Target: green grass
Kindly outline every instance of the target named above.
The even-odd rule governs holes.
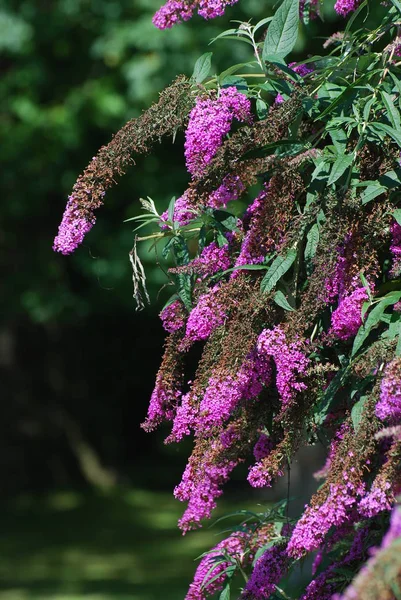
[[[193,559],[222,539],[216,535],[225,525],[211,529],[207,528],[182,536],[176,525],[183,508],[182,504],[174,500],[171,494],[138,490],[119,491],[111,494],[83,494],[72,492],[63,492],[40,496],[25,496],[0,507],[0,600],[137,600],[183,600],[196,565]],[[226,506],[222,510],[232,510],[233,506]]]

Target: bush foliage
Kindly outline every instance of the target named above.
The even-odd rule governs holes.
[[[179,76],[141,116],[128,122],[93,159],[73,187],[53,249],[64,254],[72,253],[95,223],[97,211],[109,189],[139,154],[148,154],[159,140],[185,130],[184,154],[190,182],[160,215],[152,198],[142,200],[143,214],[133,218],[137,232],[130,256],[135,296],[139,309],[147,301],[146,276],[136,248],[144,240],[154,248],[157,265],[166,270],[166,285],[174,291],[160,315],[168,336],[144,428],[149,432],[165,420],[172,423],[166,444],[193,436],[193,451],[174,495],[187,505],[179,524],[184,533],[210,517],[234,468],[241,463],[249,464],[248,485],[258,488],[271,486],[284,475],[300,447],[321,442],[327,447],[327,462],[315,476],[322,483],[297,521],[289,518],[285,500],[265,513],[246,515],[244,522],[201,559],[186,600],[200,600],[218,592],[223,600],[229,599],[233,577],[243,578],[242,599],[290,598],[290,573],[311,554],[314,558],[309,584],[297,597],[303,600],[389,599],[400,597],[401,567],[398,551],[401,515],[396,505],[401,467],[401,239],[400,179],[401,117],[400,110],[401,4],[394,0],[373,7],[373,0],[337,0],[334,9],[345,19],[343,30],[322,41],[322,53],[295,63],[288,60],[301,28],[320,18],[321,6],[315,1],[283,0],[273,15],[258,22],[237,22],[213,41],[248,44],[249,60],[212,75],[210,51],[199,57],[191,77]],[[236,0],[169,0],[154,16],[154,25],[165,30],[197,13],[208,19],[220,16]],[[196,374],[188,373],[188,356],[202,348]]]

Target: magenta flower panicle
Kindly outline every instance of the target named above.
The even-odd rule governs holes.
[[[59,227],[58,234],[54,241],[53,250],[61,253],[64,255],[68,255],[74,252],[77,247],[82,243],[85,236],[92,228],[96,220],[94,216],[83,216],[81,212],[76,204],[73,196],[69,196],[68,202]]]

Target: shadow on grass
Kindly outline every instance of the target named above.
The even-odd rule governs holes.
[[[0,506],[0,600],[77,600],[83,598],[91,600],[180,600],[184,598],[195,568],[194,558],[222,539],[216,536],[220,528],[206,529],[182,537],[177,525],[183,506],[166,493],[137,490],[120,490],[109,494],[83,494],[72,492],[62,492],[41,496],[25,496]],[[221,510],[225,512],[239,507],[224,505]]]

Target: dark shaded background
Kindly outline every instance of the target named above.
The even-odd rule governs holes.
[[[163,332],[157,316],[164,299],[156,294],[165,281],[144,252],[153,304],[141,314],[134,311],[128,254],[133,242],[132,226],[122,221],[138,212],[138,197],[151,196],[163,210],[172,195],[183,193],[187,180],[183,157],[182,137],[162,144],[151,158],[141,159],[108,195],[96,225],[76,254],[67,258],[52,252],[52,243],[72,184],[94,154],[127,120],[139,114],[178,73],[191,74],[196,58],[208,49],[209,40],[229,26],[229,19],[262,18],[271,12],[273,1],[243,0],[223,18],[208,23],[199,18],[170,31],[158,32],[150,20],[162,0],[0,0],[0,160],[2,165],[0,223],[1,306],[0,313],[0,378],[2,406],[0,425],[0,476],[3,507],[1,521],[4,543],[0,550],[4,566],[0,599],[21,600],[28,598],[158,598],[161,591],[129,579],[125,589],[117,586],[125,580],[118,562],[111,578],[117,588],[108,595],[107,558],[93,579],[97,584],[87,589],[74,574],[84,559],[68,555],[68,539],[88,557],[87,539],[92,539],[94,548],[127,552],[126,573],[132,573],[132,558],[127,549],[140,531],[140,557],[146,557],[146,544],[151,538],[151,528],[167,505],[166,532],[182,509],[171,500],[171,488],[178,482],[189,448],[163,447],[163,432],[146,436],[138,426],[144,419],[163,345]],[[296,61],[300,52],[320,53],[321,37],[339,27],[331,10],[325,23],[315,22],[302,35],[293,57]],[[222,41],[212,46],[216,72],[250,58],[248,45]],[[177,550],[193,558],[211,534],[200,534],[193,548],[176,537]],[[55,573],[43,567],[50,552],[58,566]],[[174,546],[169,536],[163,561]],[[169,566],[159,583],[168,581]],[[44,555],[35,562],[42,543]],[[172,593],[171,598],[180,598],[181,591]]]

